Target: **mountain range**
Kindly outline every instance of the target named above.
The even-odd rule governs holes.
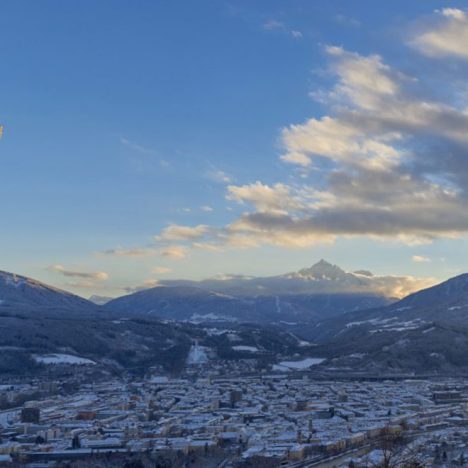
[[[312,267],[284,277],[292,277],[293,284],[302,281],[308,286],[292,291],[273,289],[273,280],[263,280],[262,295],[247,294],[247,282],[240,295],[229,294],[218,286],[217,291],[201,288],[211,283],[169,284],[127,295],[100,306],[77,296],[26,277],[0,271],[0,349],[2,353],[0,372],[34,372],[38,370],[37,356],[59,353],[90,359],[102,366],[117,371],[125,369],[146,369],[156,365],[167,372],[174,372],[184,367],[189,359],[194,343],[205,348],[212,358],[232,359],[259,358],[272,363],[281,358],[321,357],[326,360],[316,368],[334,372],[405,372],[454,373],[468,371],[468,273],[394,301],[383,295],[369,294],[368,290],[352,291],[359,282],[372,277],[368,272],[346,273],[338,267],[322,261]]]
[[[357,367],[363,369],[410,369],[443,372],[448,372],[458,368],[468,371],[468,314],[468,274],[463,274],[440,284],[412,294],[388,306],[367,310],[351,312],[335,318],[316,322],[307,327],[301,327],[302,335],[320,346],[318,352],[323,351],[332,361],[335,368]]]
[[[359,270],[352,272],[347,272],[338,266],[322,259],[310,267],[294,272],[268,277],[259,277],[236,275],[220,275],[216,277],[199,281],[183,280],[160,280],[160,286],[189,286],[229,295],[246,297],[251,296],[273,296],[329,294],[358,294],[383,297],[390,299],[398,299],[422,288],[434,284],[434,280],[429,278],[420,279],[408,276],[383,275],[375,275],[367,270]]]
[[[130,314],[141,314],[167,319],[201,321],[246,321],[259,323],[304,322],[316,321],[351,311],[383,306],[397,300],[397,296],[422,284],[426,284],[432,280],[417,280],[411,277],[391,276],[376,276],[368,271],[345,272],[342,268],[322,260],[310,267],[291,273],[268,277],[253,277],[225,275],[201,281],[179,280],[162,280],[157,287],[142,290],[110,301],[105,304],[105,309]]]
[[[66,310],[68,314],[75,313],[83,314],[97,312],[97,307],[89,301],[71,293],[45,284],[39,281],[16,274],[0,271],[0,312],[15,312],[13,313],[32,311],[37,314],[43,311],[47,311],[49,315],[54,311]]]

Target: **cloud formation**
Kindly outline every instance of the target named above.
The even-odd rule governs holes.
[[[425,256],[417,255],[413,255],[412,257],[412,261],[418,263],[422,263],[429,262],[431,261],[429,257]]]
[[[125,257],[144,257],[156,255],[158,254],[158,249],[150,247],[145,247],[139,248],[138,246],[134,248],[120,248],[108,249],[99,253],[102,255],[108,256]]]
[[[209,227],[205,225],[199,225],[194,227],[171,224],[163,230],[161,234],[155,237],[157,241],[192,240],[196,240],[202,238],[206,233],[209,229]]]
[[[468,59],[468,49],[466,45],[468,42],[468,14],[460,9],[452,8],[447,8],[440,10],[436,10],[436,16],[423,24],[420,32],[409,42],[416,48],[424,54],[431,57],[442,57],[451,56],[464,59]]]
[[[171,272],[171,269],[167,267],[161,266],[156,266],[151,269],[151,272],[155,274],[163,274]]]
[[[47,268],[50,270],[59,273],[66,277],[73,278],[77,278],[89,280],[104,281],[109,279],[109,275],[105,272],[101,271],[93,272],[85,272],[65,269],[65,267],[59,264],[54,264]]]
[[[339,237],[361,237],[412,244],[428,243],[437,238],[452,238],[468,233],[468,111],[466,105],[447,96],[465,92],[456,88],[461,80],[452,80],[450,93],[439,93],[448,83],[436,83],[437,74],[426,80],[424,70],[411,76],[388,63],[378,54],[364,55],[335,46],[326,46],[325,51],[332,83],[328,88],[311,93],[312,98],[319,100],[325,110],[323,114],[283,128],[279,136],[283,150],[280,158],[286,169],[291,168],[291,176],[275,183],[266,183],[255,178],[242,184],[234,184],[229,177],[219,171],[210,176],[227,185],[226,199],[238,203],[245,211],[225,226],[187,226],[171,224],[155,238],[172,258],[183,258],[191,248],[203,248],[215,251],[225,248],[249,248],[267,244],[285,247],[303,248],[319,243],[332,243]],[[468,43],[468,16],[462,10],[446,9],[434,13],[430,19],[422,22],[412,36],[410,52],[436,58],[437,67],[446,56],[465,58],[468,54],[460,44]],[[264,26],[270,30],[282,28],[282,24],[271,22]],[[175,241],[177,246],[166,246]],[[298,170],[302,177],[297,179]]]
[[[135,151],[145,155],[154,155],[155,151],[140,144],[136,142],[130,140],[124,137],[120,137],[120,143],[125,146]]]
[[[294,39],[302,39],[303,35],[301,31],[287,27],[284,23],[274,19],[270,19],[262,24],[262,29],[266,31],[275,31],[284,33],[290,36]]]
[[[148,279],[144,281],[142,282],[144,283],[134,286],[127,286],[120,288],[126,293],[130,294],[141,291],[147,289],[162,286],[158,280],[152,279]]]
[[[177,245],[171,245],[162,248],[158,251],[161,256],[170,258],[175,259],[182,259],[186,257],[187,253],[187,249],[185,246]]]
[[[48,267],[47,269],[51,271],[59,273],[67,279],[66,286],[75,288],[84,289],[91,289],[96,287],[96,284],[105,281],[109,279],[108,273],[101,271],[97,271],[91,272],[66,269],[63,265],[56,264]]]

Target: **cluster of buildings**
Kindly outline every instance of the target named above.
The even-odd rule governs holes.
[[[52,390],[49,395],[0,412],[0,465],[58,466],[62,463],[105,458],[113,466],[124,466],[124,461],[129,457],[151,460],[165,460],[168,466],[183,466],[189,461],[195,466],[291,466],[358,467],[375,466],[389,454],[397,460],[417,459],[424,466],[462,466],[468,458],[468,385],[463,379],[440,382],[421,380],[384,381],[320,381],[305,373],[295,373],[229,378],[185,378],[149,377],[141,380],[115,379],[93,384],[82,384],[75,393],[65,396]],[[57,383],[42,381],[41,386],[56,389]]]

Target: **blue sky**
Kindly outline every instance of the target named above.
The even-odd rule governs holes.
[[[468,60],[452,39],[468,32],[465,2],[285,1],[36,1],[3,1],[0,22],[1,58],[0,120],[5,129],[0,145],[0,240],[1,268],[41,279],[85,296],[95,292],[115,296],[134,286],[154,283],[161,278],[202,278],[220,273],[275,274],[307,266],[324,257],[349,270],[364,268],[380,273],[444,279],[466,270],[467,232],[463,216],[465,166],[463,130],[467,89],[463,86]],[[319,139],[325,136],[337,141],[323,117],[333,118],[334,131],[351,133],[343,144],[356,150],[342,152]],[[377,110],[398,107],[400,102],[408,103],[412,120]],[[370,188],[366,195],[352,190],[349,177]],[[427,104],[437,117],[428,122],[417,113]],[[375,91],[362,81],[360,73],[367,77],[375,72]],[[366,206],[381,198],[380,206],[389,218]],[[368,122],[381,119],[377,131]]]

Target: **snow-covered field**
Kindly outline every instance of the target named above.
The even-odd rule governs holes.
[[[369,333],[386,332],[401,331],[414,330],[422,327],[428,323],[423,320],[418,318],[411,320],[405,321],[401,321],[398,317],[394,317],[384,318],[386,319],[379,318],[371,319],[366,321],[362,321],[350,322],[346,324],[346,328],[349,328],[357,326],[366,325],[376,326],[378,328],[371,329]]]
[[[206,363],[209,359],[207,354],[207,350],[208,348],[195,344],[196,345],[192,345],[187,358],[187,364],[192,364],[193,365]]]
[[[204,322],[234,322],[238,321],[235,318],[227,316],[219,315],[212,313],[205,314],[193,313],[189,320],[190,323],[194,323],[196,324]]]
[[[96,363],[90,359],[84,358],[77,356],[65,354],[49,354],[45,355],[37,355],[33,358],[38,362],[44,364],[57,364],[80,365],[95,365]]]
[[[303,370],[307,369],[312,366],[320,364],[326,360],[323,358],[306,358],[300,361],[283,361],[277,364],[273,365],[273,370],[278,371]]]
[[[240,351],[255,352],[259,352],[259,350],[257,347],[244,345],[235,345],[237,346],[232,346],[232,349],[236,351]]]

